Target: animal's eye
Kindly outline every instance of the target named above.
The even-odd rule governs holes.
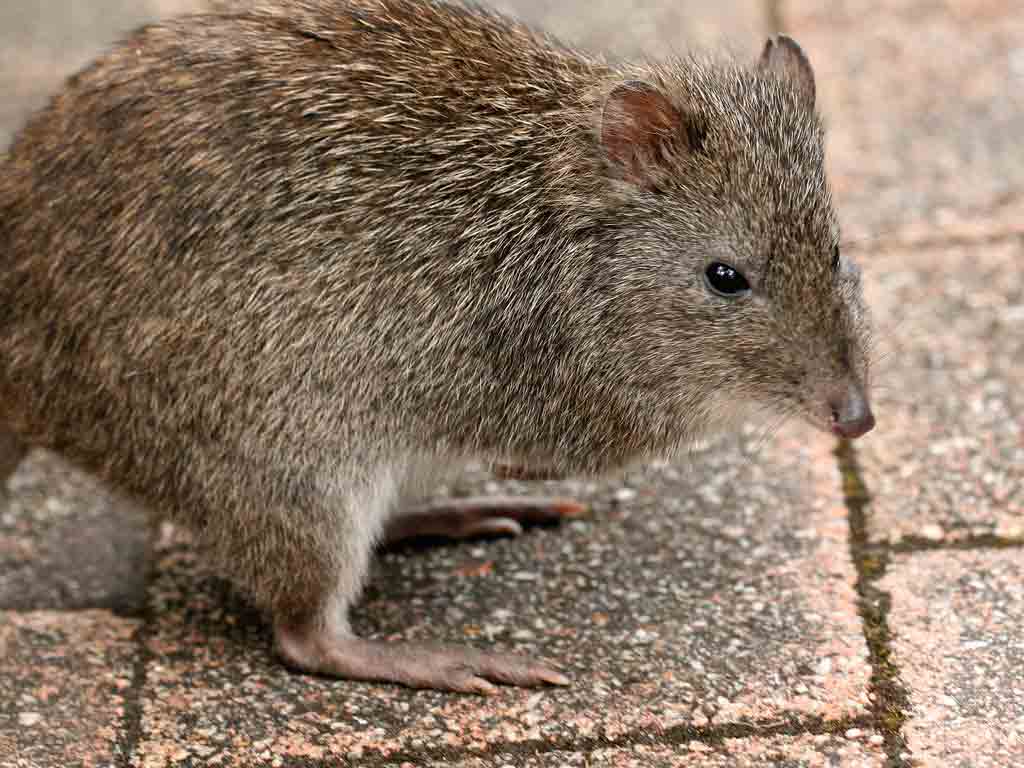
[[[833,271],[837,271],[839,267],[840,261],[840,249],[838,245],[834,245],[832,253],[832,267]]]
[[[743,295],[750,291],[750,285],[743,275],[734,268],[724,263],[714,262],[708,266],[705,272],[706,281],[711,290],[722,296],[733,298]]]

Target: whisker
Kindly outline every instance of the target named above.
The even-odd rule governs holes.
[[[895,226],[882,230],[876,230],[873,233],[854,238],[840,238],[840,248],[843,249],[859,250],[861,246],[874,243],[882,240],[894,234],[906,230],[902,227]]]
[[[753,422],[755,433],[753,442],[743,451],[748,455],[755,458],[760,456],[768,442],[778,431],[782,425],[796,414],[799,410],[796,406],[785,404],[782,408],[781,412],[772,414],[768,420],[763,422]],[[771,413],[767,407],[757,408],[760,413]]]

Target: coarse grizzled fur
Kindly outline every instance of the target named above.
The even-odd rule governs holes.
[[[227,574],[276,614],[300,613],[327,594],[355,595],[373,538],[414,475],[470,457],[508,458],[569,473],[603,472],[643,458],[672,452],[751,406],[829,425],[823,392],[851,381],[867,386],[868,328],[855,269],[834,259],[839,236],[823,168],[823,136],[810,83],[797,68],[691,56],[655,63],[615,63],[571,49],[508,19],[475,7],[409,0],[257,0],[142,28],[79,74],[18,135],[0,171],[0,417],[21,442],[54,448],[193,528]],[[704,271],[715,260],[743,272],[753,289],[743,300],[726,300],[707,289]],[[627,98],[611,110],[618,89],[638,81],[661,96],[652,116]],[[610,151],[618,129],[639,148],[629,157]]]

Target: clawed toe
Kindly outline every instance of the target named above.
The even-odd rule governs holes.
[[[571,682],[565,675],[546,665],[517,655],[492,653],[471,648],[376,642],[352,637],[331,637],[323,630],[280,623],[274,628],[278,651],[290,666],[314,673],[355,680],[400,683],[413,688],[442,690],[491,696],[499,690],[495,683],[529,688],[544,685],[566,686]]]
[[[459,538],[473,538],[493,536],[507,536],[514,537],[522,535],[524,529],[520,523],[513,519],[504,517],[495,517],[471,521],[467,521],[464,528],[460,532]]]
[[[441,537],[455,540],[498,535],[517,536],[522,534],[525,525],[555,524],[566,518],[578,518],[586,512],[585,506],[574,500],[542,497],[475,497],[438,501],[401,515],[390,521],[384,533],[384,542],[389,545],[420,537]]]

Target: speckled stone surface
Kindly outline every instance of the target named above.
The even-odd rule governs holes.
[[[894,658],[913,700],[913,712],[905,727],[908,744],[923,765],[956,768],[998,768],[1024,764],[1024,685],[1020,673],[1024,660],[1024,563],[1020,551],[932,552],[898,557],[880,585],[892,594],[891,626],[895,632]]]
[[[0,611],[0,768],[21,768],[112,765],[122,750],[126,727],[126,694],[133,682],[138,647],[133,638],[140,623],[97,610],[72,613],[43,611],[18,613]]]
[[[795,431],[751,455],[749,446],[728,442],[696,456],[688,468],[658,467],[628,477],[628,485],[551,487],[589,500],[594,516],[558,529],[533,531],[522,538],[389,554],[382,559],[355,619],[356,631],[381,640],[439,640],[538,653],[563,664],[575,683],[565,690],[507,690],[487,699],[315,679],[286,673],[269,654],[267,630],[256,617],[231,601],[220,583],[206,578],[189,548],[165,542],[152,597],[153,631],[149,640],[140,754],[155,758],[183,749],[197,756],[238,762],[272,756],[371,758],[424,750],[480,751],[499,743],[551,744],[580,739],[619,739],[630,733],[657,733],[682,725],[702,728],[740,722],[836,720],[864,715],[869,668],[852,590],[854,571],[846,555],[845,518],[829,442]]]
[[[663,747],[638,744],[622,749],[599,748],[588,752],[557,751],[538,755],[505,753],[453,763],[435,762],[427,764],[409,762],[387,763],[385,768],[508,768],[834,768],[881,768],[884,764],[884,757],[877,743],[872,743],[867,735],[858,730],[851,730],[849,734],[745,739],[723,739],[721,743],[710,745],[698,741],[682,742],[671,747]]]
[[[820,100],[832,131],[829,143],[834,171],[832,179],[848,239],[884,244],[942,238],[954,234],[961,237],[983,237],[995,231],[1020,231],[1024,225],[1024,155],[1019,148],[1024,130],[1024,16],[1019,3],[1006,0],[960,0],[951,3],[928,0],[783,0],[781,7],[786,29],[805,47],[818,74]]]
[[[856,447],[864,481],[873,499],[867,510],[867,529],[876,563],[894,557],[875,586],[889,607],[885,617],[895,650],[892,660],[911,707],[903,732],[909,743],[894,754],[919,766],[1004,766],[1021,764],[1021,689],[1015,677],[1021,643],[1019,568],[1024,522],[1024,285],[1019,277],[1024,250],[1024,159],[1017,141],[1024,123],[1024,93],[1017,86],[1024,72],[1024,17],[1015,3],[982,0],[954,3],[846,1],[828,4],[791,0],[785,4],[788,30],[807,47],[823,78],[821,100],[832,127],[830,153],[836,190],[851,247],[865,266],[865,283],[878,330],[876,409],[880,428]]]
[[[540,27],[570,42],[598,51],[606,51],[618,56],[633,57],[648,55],[659,56],[683,53],[691,46],[725,47],[752,59],[758,55],[768,29],[768,5],[759,2],[743,0],[687,0],[683,2],[666,2],[662,0],[593,0],[584,4],[577,2],[552,3],[547,0],[496,0],[490,5]]]
[[[909,537],[931,542],[983,535],[1024,538],[1024,291],[1020,268],[1024,260],[1024,239],[1014,239],[938,248],[905,249],[879,256],[876,263],[886,262],[868,285],[869,298],[878,317],[877,411],[880,428],[858,446],[867,484],[874,497],[870,529],[873,539],[897,541]]]
[[[0,493],[0,609],[43,610],[99,608],[112,610],[123,615],[139,615],[145,603],[145,580],[150,559],[150,526],[140,509],[104,489],[98,482],[48,452],[35,451],[24,460],[8,480],[5,493]]]
[[[1024,251],[1024,157],[1017,140],[1024,130],[1024,89],[1007,85],[1024,79],[1024,14],[1012,3],[985,0],[948,4],[903,0],[888,3],[850,0],[827,5],[796,0],[785,3],[787,30],[806,45],[819,70],[822,107],[831,125],[830,156],[841,216],[853,223],[846,233],[864,269],[867,298],[875,318],[877,347],[874,377],[878,429],[857,446],[872,495],[871,537],[897,541],[909,536],[935,541],[982,535],[1024,538],[1024,284],[1019,277]],[[864,235],[878,242],[856,242]]]
[[[849,248],[860,258],[879,330],[877,430],[855,446],[861,474],[873,498],[863,515],[865,542],[852,534],[829,441],[795,425],[765,444],[755,435],[713,444],[684,466],[660,465],[600,484],[498,484],[471,472],[449,491],[574,494],[591,504],[591,516],[558,528],[533,529],[520,539],[401,550],[382,555],[354,621],[362,634],[391,640],[431,638],[538,653],[564,665],[574,684],[565,690],[504,691],[489,700],[319,679],[288,673],[270,653],[267,624],[205,570],[181,535],[165,528],[151,559],[149,530],[140,514],[52,456],[38,453],[19,469],[0,508],[0,768],[68,766],[590,766],[1005,766],[1023,763],[1020,669],[1022,499],[1024,495],[1022,229],[1024,218],[1024,89],[1024,14],[1010,1],[836,0],[543,3],[536,0],[500,0],[499,5],[574,42],[631,56],[723,42],[752,57],[777,20],[809,50],[831,134],[829,160]],[[125,29],[200,4],[200,0],[8,1],[0,4],[0,145],[60,81]],[[894,665],[875,664],[908,692],[905,703],[870,685],[865,632]],[[855,565],[872,608],[866,626],[856,614]],[[883,740],[886,707],[908,716],[900,733]]]
[[[597,750],[587,753],[556,752],[541,756],[524,758],[517,755],[499,755],[492,759],[469,760],[458,764],[453,768],[770,768],[829,768],[836,765],[845,768],[881,768],[885,759],[877,745],[869,743],[862,733],[851,732],[851,736],[822,734],[818,736],[739,739],[728,738],[713,746],[699,741],[677,744],[673,749],[636,743],[632,749],[614,750]],[[401,764],[392,764],[387,768],[412,768],[413,763]],[[430,768],[441,768],[439,763]]]

